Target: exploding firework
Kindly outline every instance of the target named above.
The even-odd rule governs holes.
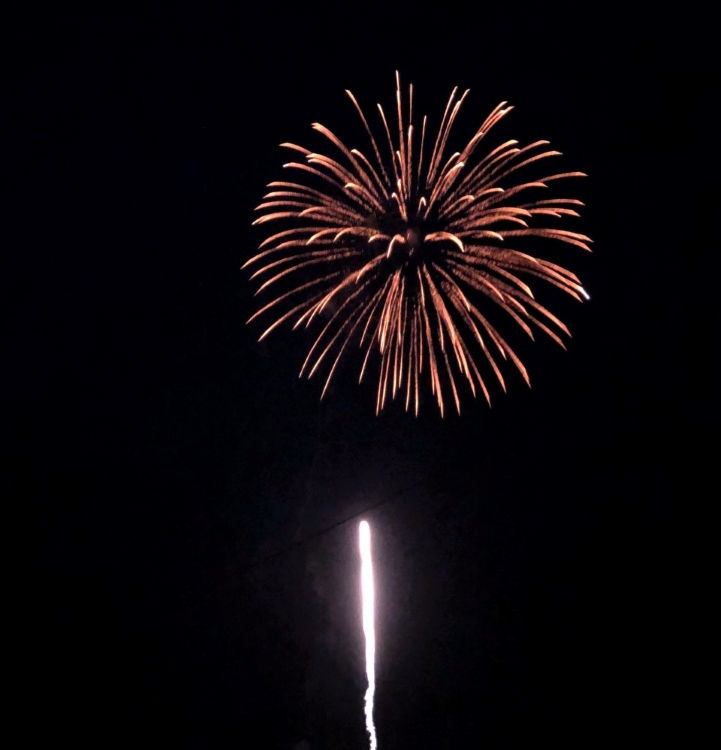
[[[543,237],[588,250],[589,237],[552,226],[555,220],[578,215],[579,200],[565,198],[529,200],[529,195],[560,179],[583,176],[582,172],[562,172],[524,181],[515,179],[519,170],[560,153],[546,149],[547,140],[521,147],[512,139],[477,157],[478,148],[494,125],[513,109],[504,102],[494,109],[464,148],[446,157],[448,137],[467,93],[452,91],[435,138],[429,137],[426,117],[418,134],[413,125],[413,86],[404,102],[396,73],[397,134],[391,135],[391,122],[378,104],[382,127],[379,143],[356,99],[347,91],[370,140],[371,157],[348,147],[321,123],[312,126],[338,150],[335,158],[288,143],[280,144],[303,157],[284,166],[299,175],[298,180],[270,182],[256,224],[280,221],[288,224],[261,243],[259,252],[244,265],[256,267],[252,277],[262,281],[259,291],[274,290],[274,297],[249,319],[268,314],[273,320],[260,339],[288,320],[296,328],[316,325],[320,328],[300,371],[311,378],[324,363],[329,367],[322,398],[344,353],[354,344],[362,348],[361,382],[372,358],[379,360],[376,413],[398,394],[418,414],[423,383],[428,383],[443,415],[449,391],[460,414],[459,382],[466,381],[475,397],[479,389],[491,404],[486,380],[491,371],[505,391],[499,359],[510,359],[530,385],[525,367],[482,305],[493,302],[531,338],[536,327],[563,346],[561,334],[570,335],[565,325],[536,299],[528,282],[535,276],[580,300],[588,297],[578,278],[565,268],[512,247],[526,238]]]
[[[375,687],[375,641],[374,618],[374,587],[370,527],[366,521],[362,521],[359,526],[359,536],[361,565],[362,620],[366,646],[365,650],[366,670],[368,685],[365,695],[365,708],[366,728],[368,732],[370,741],[370,750],[376,750],[377,745],[376,732],[373,717],[373,710]]]

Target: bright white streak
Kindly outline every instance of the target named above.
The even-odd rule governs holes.
[[[366,521],[361,521],[359,529],[361,564],[362,619],[366,645],[366,670],[368,686],[365,696],[365,710],[366,726],[370,739],[370,750],[376,750],[377,746],[376,732],[373,720],[373,707],[375,688],[375,642],[374,619],[374,588],[370,528]]]

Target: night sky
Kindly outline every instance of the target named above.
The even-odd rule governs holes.
[[[352,3],[326,12],[259,2],[250,9],[150,11],[139,14],[68,14],[18,23],[15,85],[29,119],[8,158],[25,225],[14,259],[32,289],[12,304],[5,417],[13,445],[4,455],[4,494],[32,513],[27,599],[29,696],[37,725],[77,747],[269,748],[367,748],[362,709],[364,682],[356,538],[359,513],[370,521],[375,535],[378,596],[377,724],[380,748],[520,747],[530,742],[573,748],[611,742],[649,746],[680,731],[684,617],[679,518],[698,481],[687,457],[697,436],[709,428],[714,378],[709,351],[709,199],[696,175],[701,145],[713,126],[707,48],[682,19],[617,16],[605,4],[565,14],[498,4],[440,3],[379,13]],[[321,147],[309,124],[318,120],[340,134],[357,133],[356,115],[342,90],[349,87],[365,106],[393,103],[395,69],[416,88],[417,110],[437,119],[453,86],[472,89],[458,121],[458,137],[469,134],[502,99],[517,107],[495,130],[496,138],[547,139],[564,154],[563,166],[591,175],[562,189],[588,204],[571,227],[594,238],[593,255],[568,247],[562,256],[593,296],[587,305],[536,286],[574,334],[566,352],[549,340],[517,340],[533,388],[508,370],[508,394],[493,386],[493,408],[467,397],[462,414],[440,418],[430,397],[416,420],[396,403],[376,418],[374,390],[354,384],[360,361],[353,356],[321,403],[321,381],[297,379],[308,340],[285,330],[257,344],[261,326],[245,325],[256,306],[248,274],[239,270],[266,234],[250,225],[267,182],[281,178],[282,140]]]

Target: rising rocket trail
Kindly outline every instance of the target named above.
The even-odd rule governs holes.
[[[373,708],[375,688],[375,642],[374,619],[374,588],[370,528],[366,521],[361,521],[359,529],[361,564],[362,620],[366,644],[366,670],[368,685],[365,695],[365,710],[366,726],[370,739],[370,750],[376,750],[377,746],[376,732],[373,720]]]

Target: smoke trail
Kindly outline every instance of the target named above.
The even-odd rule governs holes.
[[[370,530],[369,525],[366,521],[361,521],[359,528],[361,567],[362,613],[363,627],[366,643],[366,670],[368,686],[365,696],[365,708],[366,726],[370,739],[370,750],[376,750],[377,746],[376,732],[373,720],[373,709],[375,686],[375,642],[374,619],[374,588]]]

